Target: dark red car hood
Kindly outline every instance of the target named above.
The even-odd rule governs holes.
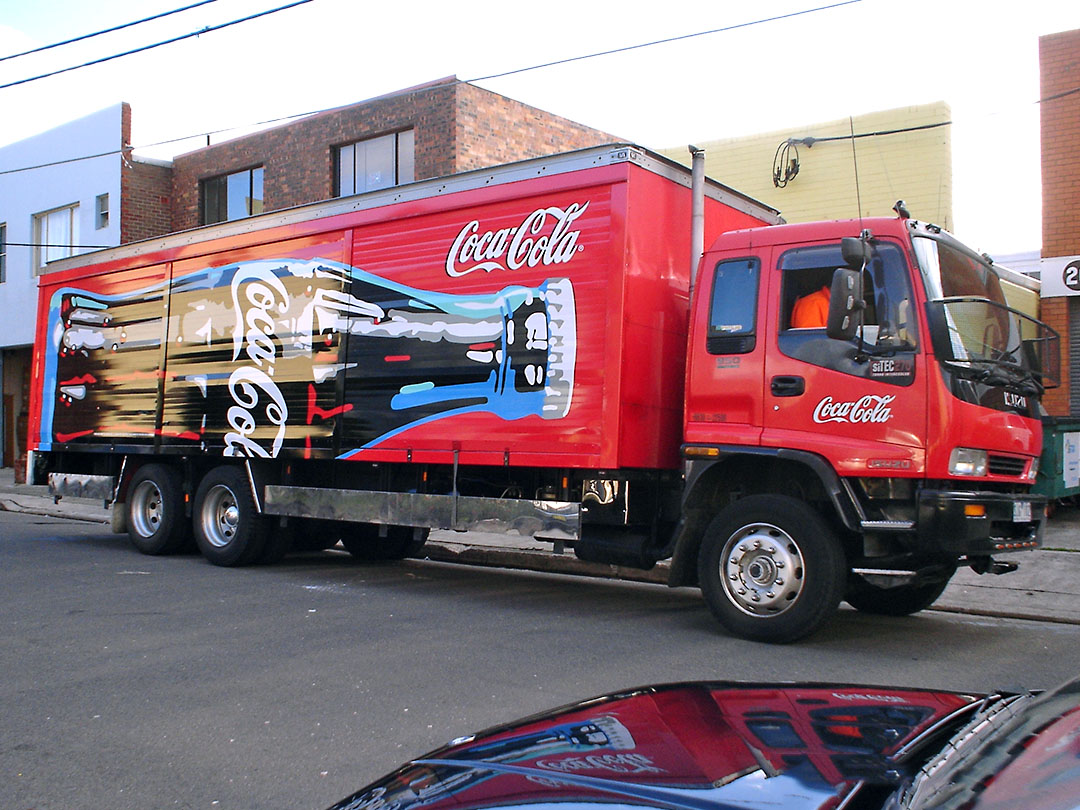
[[[768,686],[722,683],[692,683],[645,688],[599,698],[462,739],[411,763],[335,805],[334,810],[460,810],[471,808],[526,808],[542,810],[551,805],[605,805],[598,810],[615,810],[620,807],[713,810],[724,808],[836,808],[855,787],[880,786],[884,795],[910,775],[891,756],[917,735],[978,700],[976,696],[944,692],[816,685]]]

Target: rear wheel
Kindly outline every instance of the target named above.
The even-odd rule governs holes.
[[[337,545],[341,538],[343,527],[349,525],[342,522],[325,519],[310,518],[298,520],[292,550],[300,552],[310,552],[326,550]]]
[[[835,535],[818,513],[802,501],[781,495],[753,495],[738,500],[721,511],[707,529],[699,555],[699,581],[705,600],[716,619],[733,635],[752,640],[779,643],[794,641],[815,631],[837,608],[844,592],[846,565],[844,553]]]
[[[888,588],[878,587],[860,578],[855,579],[849,587],[845,600],[853,607],[862,612],[876,615],[893,616],[904,616],[914,614],[931,606],[943,592],[947,586],[955,568],[941,580],[911,585],[905,585]]]
[[[193,519],[196,542],[203,556],[213,564],[224,566],[246,565],[256,561],[263,553],[266,542],[266,522],[258,515],[248,482],[242,470],[234,467],[222,466],[210,471],[201,482],[196,495]]]
[[[129,487],[126,503],[128,535],[133,545],[143,554],[156,555],[175,553],[183,549],[187,539],[187,527],[184,515],[182,484],[180,473],[167,465],[151,463],[145,465],[135,472]]]
[[[388,526],[386,536],[380,537],[380,525],[372,524],[342,523],[341,541],[346,550],[355,558],[368,561],[383,560],[399,560],[417,554],[426,542],[430,530],[426,528],[417,528],[406,526]]]

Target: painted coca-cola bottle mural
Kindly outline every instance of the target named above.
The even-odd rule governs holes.
[[[576,339],[573,287],[567,278],[549,279],[534,287],[511,285],[490,293],[454,294],[412,288],[350,266],[327,260],[282,258],[239,262],[174,278],[167,294],[162,282],[116,296],[68,288],[56,291],[51,302],[48,334],[51,345],[43,374],[53,400],[44,403],[41,440],[46,448],[58,442],[135,443],[160,440],[211,448],[231,456],[276,457],[283,447],[330,450],[337,416],[346,419],[342,454],[373,446],[408,427],[455,414],[480,411],[511,420],[533,415],[550,420],[565,416],[571,405]]]

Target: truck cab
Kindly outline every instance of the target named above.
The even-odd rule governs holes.
[[[1057,335],[1045,325],[1008,307],[993,265],[937,227],[900,217],[775,226],[731,232],[720,236],[703,258],[692,305],[685,402],[686,513],[697,514],[700,543],[687,542],[676,554],[673,576],[691,580],[695,561],[698,581],[718,618],[741,633],[773,640],[805,617],[842,598],[871,613],[905,614],[927,607],[941,592],[959,563],[995,573],[1015,569],[992,555],[1039,545],[1045,502],[1029,493],[1041,450],[1039,396],[1057,377]],[[805,549],[797,535],[823,533]]]

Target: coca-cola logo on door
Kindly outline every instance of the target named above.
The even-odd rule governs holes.
[[[889,405],[895,400],[895,395],[866,395],[856,400],[837,402],[829,395],[819,401],[814,410],[813,419],[815,423],[849,423],[853,424],[882,423],[889,421],[893,414]]]

